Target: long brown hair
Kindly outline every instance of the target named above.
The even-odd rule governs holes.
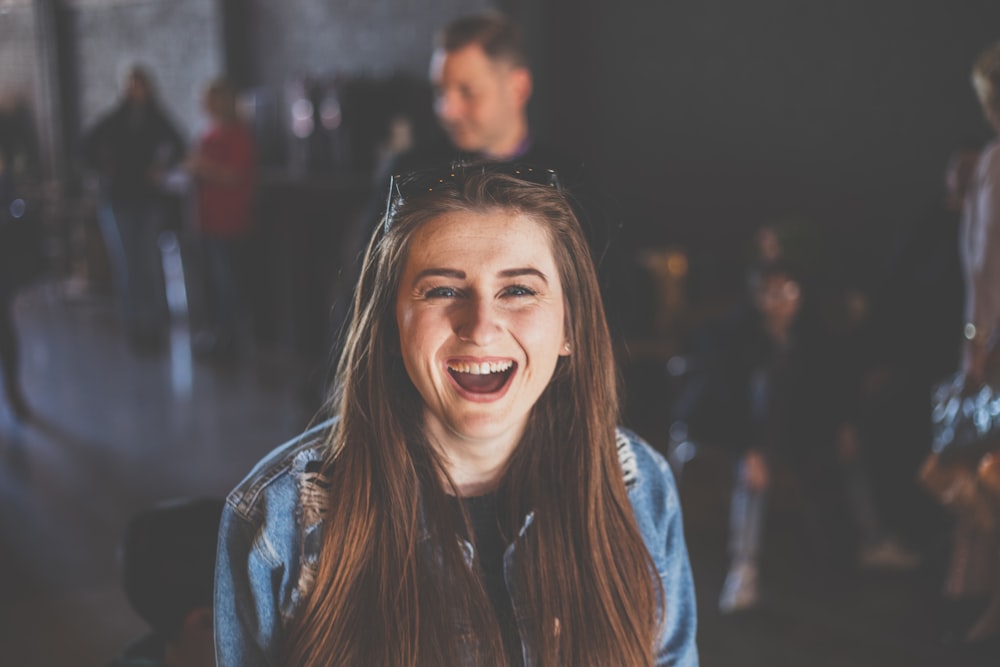
[[[502,209],[526,215],[547,229],[564,292],[567,334],[573,353],[559,360],[554,376],[533,409],[524,434],[501,481],[508,527],[515,531],[530,512],[532,524],[517,541],[519,569],[512,574],[524,598],[526,636],[521,636],[535,665],[651,665],[663,604],[657,572],[635,523],[617,456],[615,432],[618,416],[617,376],[595,273],[582,232],[564,195],[553,189],[488,171],[474,171],[434,192],[403,201],[370,241],[338,372],[333,406],[341,417],[328,438],[330,491],[317,584],[288,628],[284,664],[310,667],[324,665],[460,665],[466,656],[483,665],[507,665],[496,619],[478,575],[467,564],[446,495],[458,495],[440,460],[423,433],[423,405],[402,364],[395,315],[397,290],[414,230],[445,213]]]

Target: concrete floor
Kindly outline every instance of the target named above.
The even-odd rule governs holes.
[[[107,297],[70,296],[61,284],[38,285],[20,297],[16,314],[23,347],[25,391],[38,417],[29,425],[18,425],[0,400],[0,652],[2,665],[99,667],[145,628],[128,607],[119,586],[116,548],[128,516],[156,501],[181,496],[224,495],[266,451],[308,426],[314,408],[303,401],[304,367],[281,351],[260,352],[235,367],[221,368],[192,361],[187,327],[176,326],[170,350],[151,357],[137,357],[120,333]],[[706,451],[687,466],[680,484],[699,601],[699,643],[704,666],[834,667],[957,666],[1000,665],[998,645],[974,651],[941,641],[954,622],[938,599],[939,571],[932,565],[915,574],[865,575],[848,570],[831,573],[814,569],[789,528],[793,521],[780,513],[769,523],[764,605],[754,612],[723,618],[714,607],[726,568],[724,549],[729,466],[724,458]],[[640,428],[655,445],[663,426],[653,422]]]
[[[145,627],[130,610],[120,589],[116,549],[129,515],[164,498],[225,495],[266,451],[303,429],[310,419],[299,398],[301,384],[290,361],[278,355],[261,355],[251,364],[222,369],[192,361],[187,328],[175,327],[170,350],[152,357],[138,357],[121,334],[107,298],[67,298],[60,286],[46,285],[21,295],[15,314],[22,344],[24,390],[38,418],[28,425],[17,425],[0,401],[0,656],[0,664],[14,666],[101,666]]]
[[[699,609],[699,643],[702,665],[732,667],[997,667],[1000,663],[1000,640],[980,646],[965,646],[958,640],[978,615],[981,603],[959,608],[943,600],[940,594],[948,537],[942,536],[940,549],[928,551],[925,564],[915,572],[864,572],[855,567],[849,551],[822,565],[807,547],[798,513],[785,499],[775,498],[768,514],[761,566],[761,604],[753,610],[724,616],[716,608],[727,566],[725,550],[728,506],[727,493],[731,471],[729,460],[713,452],[704,452],[687,465],[680,482],[689,552],[695,577]]]

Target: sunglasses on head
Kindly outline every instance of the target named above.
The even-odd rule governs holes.
[[[445,167],[439,167],[399,174],[394,174],[390,178],[384,225],[387,232],[391,224],[396,210],[407,198],[434,191],[442,186],[449,187],[463,183],[465,179],[473,175],[498,174],[509,176],[528,183],[561,189],[557,172],[552,169],[517,163],[503,162],[472,162],[456,161]]]

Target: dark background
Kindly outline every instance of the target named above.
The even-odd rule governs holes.
[[[988,137],[969,80],[971,63],[982,48],[1000,36],[1000,7],[997,3],[883,0],[835,2],[684,0],[651,3],[627,0],[611,3],[583,3],[583,14],[569,22],[582,28],[583,39],[556,28],[578,2],[550,2],[551,52],[551,130],[563,141],[585,146],[592,162],[620,198],[633,240],[642,244],[679,243],[731,253],[757,224],[786,218],[805,219],[830,231],[839,251],[861,271],[873,271],[893,229],[920,214],[938,193],[948,152],[961,145]]]
[[[14,0],[0,17],[0,89],[22,88],[36,105],[48,171],[54,177],[76,177],[75,137],[115,97],[117,76],[127,61],[139,58],[155,69],[168,107],[193,139],[200,124],[198,99],[204,80],[223,70],[280,108],[284,85],[291,77],[424,76],[433,28],[457,14],[491,6],[502,8],[523,22],[535,62],[537,89],[530,113],[538,129],[583,157],[604,180],[624,211],[628,235],[637,245],[677,243],[724,252],[740,243],[757,223],[787,217],[801,217],[849,238],[848,250],[868,268],[875,262],[891,229],[919,213],[938,187],[946,157],[954,146],[987,138],[968,78],[974,55],[1000,35],[1000,4],[986,1],[894,0],[823,2],[812,0],[690,0],[605,2],[564,0],[485,2],[378,0],[334,3],[317,0],[277,3],[254,0],[215,2],[136,0]]]

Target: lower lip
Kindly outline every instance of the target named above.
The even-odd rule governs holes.
[[[445,367],[445,372],[452,386],[461,397],[471,402],[484,403],[494,402],[503,398],[509,390],[518,371],[516,366],[511,372],[503,386],[497,392],[483,393],[470,392],[461,387],[449,371]]]

